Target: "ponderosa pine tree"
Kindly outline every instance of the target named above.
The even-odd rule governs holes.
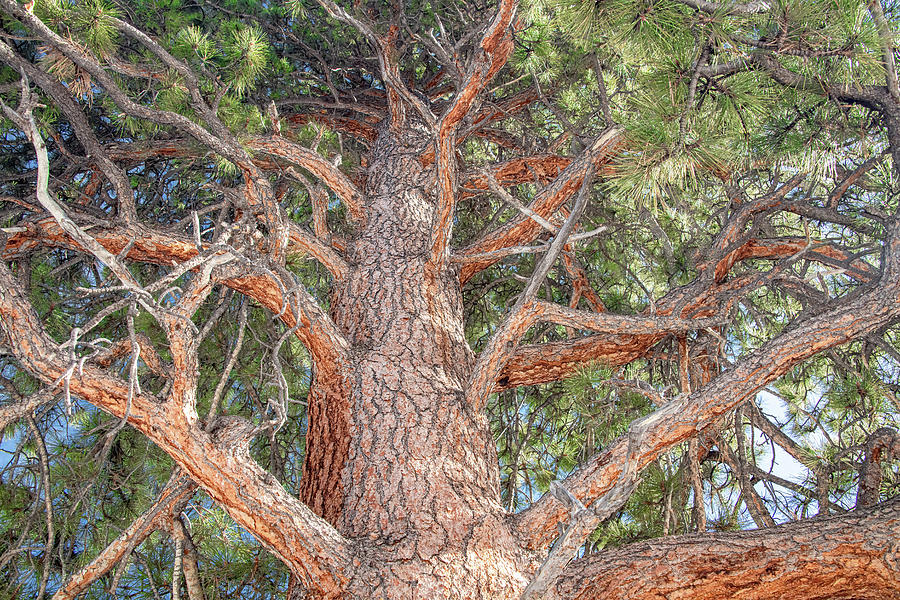
[[[765,1],[648,0],[440,2],[100,0],[0,0],[0,97],[3,101],[0,294],[0,430],[5,434],[0,475],[0,584],[8,597],[261,598],[898,598],[900,503],[888,500],[897,490],[900,294],[900,222],[897,217],[900,114],[895,42],[899,5],[891,0]],[[791,455],[805,474],[791,478],[766,463]]]

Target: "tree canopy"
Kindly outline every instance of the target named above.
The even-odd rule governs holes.
[[[418,524],[365,526],[359,502],[380,515],[355,462],[398,426],[367,389],[426,390],[435,399],[403,433],[404,444],[431,448],[426,432],[442,432],[463,450],[440,473],[423,476],[432,487],[480,498],[517,548],[509,582],[453,596],[638,598],[693,589],[698,597],[725,598],[735,589],[770,598],[789,588],[800,598],[894,597],[900,586],[887,541],[897,535],[900,392],[900,92],[896,63],[900,3],[893,0],[551,0],[343,2],[339,0],[0,0],[0,436],[0,597],[254,598],[321,597],[362,576],[366,544],[390,549],[426,539]],[[388,336],[426,313],[433,343],[391,347]],[[386,367],[434,351],[442,369]],[[420,299],[400,297],[413,281],[424,281]],[[659,566],[684,561],[681,577]],[[785,554],[759,554],[776,543]]]

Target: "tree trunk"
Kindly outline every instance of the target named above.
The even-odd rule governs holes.
[[[409,126],[400,133],[384,126],[371,153],[365,196],[367,220],[348,243],[346,255],[352,268],[344,283],[333,292],[332,317],[351,343],[353,362],[338,382],[316,377],[310,396],[309,423],[301,499],[350,539],[363,540],[358,549],[362,563],[359,577],[349,586],[358,597],[509,598],[524,587],[524,554],[516,548],[500,502],[498,461],[486,416],[466,406],[464,389],[475,362],[464,336],[459,278],[450,268],[430,268],[431,229],[436,207],[434,166],[423,167],[418,159],[430,142],[426,135]]]

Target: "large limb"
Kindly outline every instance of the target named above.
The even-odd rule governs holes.
[[[830,310],[797,323],[700,389],[689,395],[678,397],[648,416],[634,422],[627,433],[565,480],[564,486],[587,506],[603,510],[603,496],[618,487],[631,484],[634,468],[641,469],[673,446],[691,437],[743,402],[758,390],[784,374],[795,365],[823,351],[884,327],[900,317],[900,242],[897,224],[892,224],[884,255],[885,268],[879,285],[864,292],[835,303]],[[528,509],[513,518],[525,546],[533,548],[543,547],[553,539],[556,525],[566,517],[565,508],[551,496],[545,495]]]
[[[609,327],[603,327],[604,333],[563,341],[520,346],[497,375],[494,392],[524,385],[536,385],[564,379],[573,375],[580,369],[591,364],[603,364],[609,366],[625,365],[646,354],[653,346],[667,335],[683,331],[702,328],[704,323],[695,320],[726,312],[728,305],[745,290],[755,286],[756,278],[740,277],[718,284],[710,284],[699,279],[688,285],[675,289],[657,302],[655,317],[678,316],[675,320],[653,319],[657,329],[640,331],[633,327],[630,333],[611,331]],[[603,323],[603,317],[592,313],[583,313],[583,319],[597,319],[598,324]],[[694,326],[688,326],[688,321],[694,321]]]
[[[8,425],[20,419],[26,418],[36,410],[55,401],[59,396],[59,391],[47,388],[38,391],[27,395],[22,395],[11,380],[0,376],[0,387],[4,388],[11,401],[0,408],[0,433],[4,430]],[[135,339],[138,345],[141,359],[154,374],[162,377],[169,378],[166,368],[153,347],[150,339],[145,334],[136,334]],[[118,341],[89,361],[101,367],[107,368],[116,360],[133,351],[131,340],[126,338]]]
[[[548,184],[574,161],[570,158],[552,154],[539,154],[509,160],[491,165],[488,169],[490,176],[483,170],[464,174],[459,193],[459,200],[491,189],[490,175],[501,185],[514,185],[533,181],[540,184]]]
[[[120,419],[126,418],[129,423],[168,454],[242,526],[252,533],[302,578],[307,586],[320,592],[322,597],[336,597],[340,592],[350,560],[350,545],[334,528],[289,494],[249,456],[249,422],[232,418],[224,419],[208,434],[185,410],[177,389],[165,402],[145,393],[130,391],[128,382],[86,364],[82,373],[70,376],[71,392]],[[43,330],[27,299],[18,289],[14,276],[4,264],[0,266],[0,322],[22,367],[49,386],[57,386],[70,369],[68,356]]]
[[[363,218],[362,195],[355,185],[333,165],[315,152],[279,136],[255,137],[245,141],[245,145],[250,149],[262,152],[283,158],[311,172],[333,191],[346,206],[349,213],[356,222],[361,222]]]
[[[665,315],[677,310],[680,315],[702,316],[721,310],[720,306],[735,299],[738,295],[758,284],[745,277],[726,280],[727,271],[740,261],[751,259],[787,259],[801,255],[806,259],[841,269],[846,274],[863,283],[870,282],[877,278],[878,272],[872,265],[855,257],[849,251],[834,245],[797,237],[779,238],[750,238],[741,243],[722,246],[719,261],[709,261],[704,269],[708,274],[658,300],[656,306],[658,315]],[[500,391],[524,385],[536,385],[565,379],[591,363],[619,366],[627,364],[643,356],[666,335],[674,331],[663,330],[647,334],[630,334],[623,331],[583,337],[571,340],[520,346],[500,373],[494,391]]]
[[[900,533],[900,500],[895,499],[870,509],[859,510],[837,517],[805,520],[763,530],[668,537],[629,545],[572,562],[564,571],[553,590],[555,598],[567,600],[648,600],[662,598],[687,598],[709,600],[789,598],[799,600],[831,600],[855,598],[886,599],[900,597],[900,575],[895,541]]]
[[[630,358],[637,351],[643,352],[665,335],[700,329],[717,325],[720,320],[708,315],[703,318],[694,319],[671,316],[634,316],[597,313],[569,308],[549,302],[535,300],[525,293],[485,347],[476,364],[467,397],[473,406],[482,406],[490,392],[503,388],[513,387],[518,381],[511,381],[506,373],[509,364],[530,352],[530,346],[523,347],[524,352],[516,352],[516,345],[528,328],[539,322],[547,322],[583,330],[594,331],[602,335],[592,337],[604,340],[611,354],[615,352],[617,343],[622,342],[625,347],[621,349],[623,357]],[[578,345],[578,341],[558,343],[563,355],[570,356]],[[544,366],[548,366],[547,345],[540,345],[538,353],[543,356]],[[598,344],[590,337],[587,351],[596,352]],[[539,371],[542,366],[534,365]]]
[[[591,186],[590,182],[593,172],[590,168],[580,190],[572,212],[557,233],[547,253],[537,264],[528,282],[508,315],[493,334],[475,363],[466,394],[466,401],[475,410],[480,410],[485,405],[500,371],[508,361],[525,332],[539,319],[545,311],[552,310],[554,305],[535,301],[538,292],[547,274],[564,248],[569,237],[587,204]]]

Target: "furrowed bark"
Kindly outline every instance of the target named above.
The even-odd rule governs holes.
[[[866,454],[859,472],[859,480],[856,504],[856,508],[871,506],[878,502],[883,474],[880,462],[884,460],[900,456],[900,437],[895,430],[888,427],[884,427],[875,431],[870,437],[866,444]]]
[[[627,474],[626,465],[644,467],[674,445],[691,437],[743,402],[759,389],[787,372],[794,365],[822,351],[883,327],[900,317],[900,242],[896,224],[891,227],[891,237],[885,249],[884,261],[885,267],[879,286],[835,304],[834,307],[818,316],[801,321],[737,363],[732,369],[721,374],[701,389],[672,401],[652,414],[634,422],[627,433],[565,480],[564,486],[589,507],[620,482],[619,478]],[[527,510],[514,517],[516,528],[527,547],[538,548],[545,546],[552,540],[557,523],[566,517],[564,509],[552,496],[545,495]]]
[[[900,533],[900,501],[895,499],[871,509],[859,510],[837,517],[811,519],[762,530],[668,537],[624,546],[572,562],[559,579],[553,591],[560,600],[656,600],[661,598],[692,600],[767,600],[773,598],[789,598],[797,600],[888,600],[900,597],[900,558],[895,541]]]
[[[464,335],[462,299],[455,273],[445,267],[434,271],[430,264],[431,235],[437,204],[434,195],[434,165],[423,167],[417,158],[431,134],[423,122],[400,135],[385,122],[374,145],[366,183],[366,223],[348,238],[346,254],[352,270],[344,284],[334,288],[330,315],[350,344],[351,363],[332,377],[317,378],[311,386],[308,409],[309,420],[300,496],[345,536],[359,541],[368,569],[349,585],[356,597],[400,598],[410,596],[444,598],[513,598],[524,586],[522,573],[527,560],[513,541],[499,498],[499,475],[495,447],[483,412],[471,409],[464,399],[474,360]]]

